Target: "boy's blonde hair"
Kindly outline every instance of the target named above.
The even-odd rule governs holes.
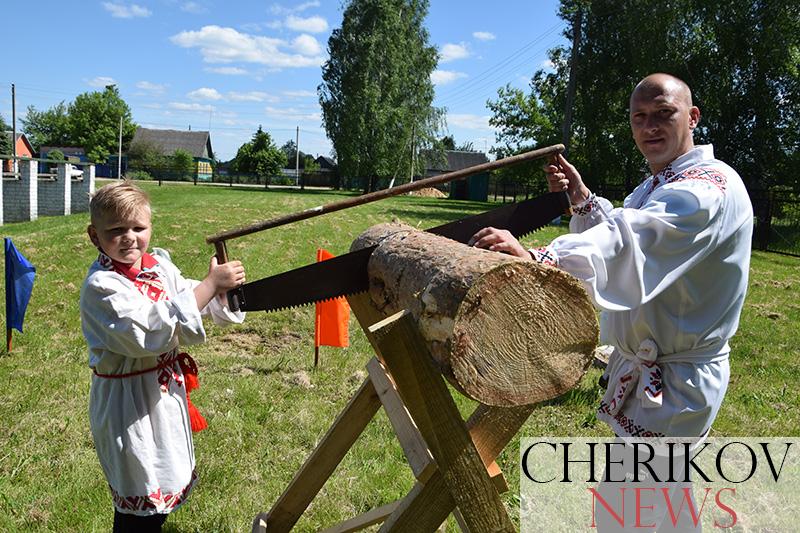
[[[129,218],[142,208],[150,209],[150,202],[148,194],[131,181],[127,180],[121,182],[111,183],[100,188],[91,197],[89,206],[91,221],[94,225],[104,214],[112,214],[121,218]]]

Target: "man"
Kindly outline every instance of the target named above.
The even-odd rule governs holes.
[[[729,381],[729,340],[736,331],[747,285],[753,217],[752,207],[741,179],[733,169],[714,158],[712,145],[695,146],[692,134],[700,119],[700,110],[693,105],[690,89],[682,80],[660,72],[646,77],[635,88],[630,99],[630,123],[635,142],[653,172],[625,199],[623,208],[613,208],[608,200],[595,196],[584,184],[578,171],[562,156],[545,168],[550,191],[567,190],[573,205],[570,234],[559,237],[546,247],[526,251],[509,232],[486,227],[474,236],[471,245],[555,265],[579,279],[601,313],[601,341],[615,347],[605,374],[610,383],[598,409],[598,418],[608,423],[619,437],[705,437],[721,405]]]

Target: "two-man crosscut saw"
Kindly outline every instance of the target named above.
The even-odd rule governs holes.
[[[235,310],[253,311],[257,310],[270,311],[318,302],[337,297],[355,294],[368,290],[367,265],[373,246],[246,284],[228,292],[229,307]],[[224,232],[206,238],[207,242],[215,245],[219,262],[227,261],[225,246],[226,240],[301,220],[436,185],[495,169],[563,152],[564,146],[559,144],[410,183],[257,223],[250,226]],[[569,201],[565,192],[555,192],[438,226],[427,231],[464,243],[478,231],[488,226],[507,230],[518,238],[538,229],[565,212],[569,212]]]

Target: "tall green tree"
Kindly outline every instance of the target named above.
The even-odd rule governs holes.
[[[22,128],[32,146],[37,152],[44,146],[73,146],[67,105],[63,101],[49,109],[42,111],[37,110],[34,106],[28,106],[25,117],[21,118]]]
[[[329,59],[322,67],[323,82],[318,88],[324,126],[337,155],[339,170],[342,175],[363,180],[365,193],[374,190],[380,178],[408,175],[412,150],[422,151],[435,143],[443,112],[431,106],[434,92],[430,77],[438,61],[437,51],[429,42],[429,34],[423,23],[428,11],[428,0],[351,0],[346,3],[341,27],[334,30],[328,42]]]
[[[282,168],[286,167],[287,161],[286,154],[275,145],[270,135],[259,125],[250,142],[243,144],[238,150],[233,162],[234,171],[252,174],[260,178],[266,178],[279,174]]]
[[[137,126],[133,123],[130,109],[126,102],[121,98],[117,86],[109,85],[101,92],[97,91],[84,93],[78,96],[70,105],[68,110],[71,136],[76,145],[83,147],[91,161],[105,161],[109,154],[118,152],[119,139],[120,121],[122,119],[122,134],[123,150],[131,142]]]
[[[11,142],[10,141],[10,137],[7,133],[8,131],[12,131],[12,129],[5,121],[2,115],[0,115],[0,154],[11,154],[12,150]]]
[[[637,81],[651,72],[668,72],[685,80],[693,90],[693,96],[703,115],[695,136],[696,143],[714,143],[716,156],[736,168],[750,189],[784,185],[800,188],[800,5],[794,0],[711,0],[699,3],[693,0],[645,1],[592,0],[561,0],[560,15],[568,24],[565,36],[572,41],[572,23],[579,8],[583,10],[581,36],[577,51],[577,90],[574,104],[570,159],[578,166],[590,187],[618,186],[631,190],[647,172],[645,162],[631,140],[627,111],[630,92]],[[549,51],[554,70],[538,70],[532,77],[530,93],[514,101],[501,90],[494,104],[492,122],[499,127],[498,140],[504,147],[554,143],[563,116],[571,47],[560,47]],[[526,116],[526,105],[535,102],[539,111]]]

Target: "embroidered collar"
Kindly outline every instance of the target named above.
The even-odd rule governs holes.
[[[649,192],[651,192],[674,176],[699,163],[714,159],[713,145],[708,145],[700,145],[696,146],[691,150],[680,156],[667,165],[664,169],[651,176],[651,182]]]
[[[140,269],[134,268],[132,264],[127,264],[116,261],[112,259],[104,253],[100,252],[98,259],[99,264],[106,269],[112,269],[132,281],[135,281],[141,272],[147,270],[152,269],[158,262],[154,257],[147,253],[143,253]]]

